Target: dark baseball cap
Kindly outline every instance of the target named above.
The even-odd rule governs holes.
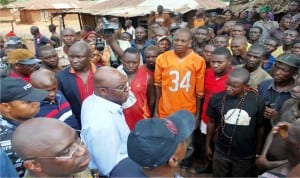
[[[300,69],[300,57],[294,54],[284,54],[280,56],[275,60],[277,61],[285,64],[291,67],[297,68]]]
[[[128,156],[134,161],[143,167],[154,168],[162,165],[167,163],[170,158],[175,152],[179,144],[190,136],[193,131],[195,127],[195,120],[194,115],[190,112],[185,110],[181,110],[176,112],[168,117],[164,119],[156,118],[144,119],[139,121],[136,125],[133,131],[129,134],[127,144]]]
[[[41,90],[39,89],[33,88],[31,84],[24,81],[24,80],[17,78],[2,78],[0,81],[1,93],[0,97],[0,101],[1,103],[6,102],[17,100],[37,102],[44,100],[48,95],[48,91]]]

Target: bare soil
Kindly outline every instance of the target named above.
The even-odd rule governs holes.
[[[34,25],[39,27],[40,31],[42,34],[47,36],[48,38],[51,35],[48,29],[48,27],[51,23],[50,21],[44,22],[37,22],[30,24],[24,24],[13,22],[14,30],[14,31],[16,34],[18,36],[22,38],[24,43],[25,43],[30,50],[34,51],[34,48],[33,37],[30,32],[30,27]],[[12,30],[12,26],[11,23],[0,23],[0,35],[4,37],[8,32]],[[67,20],[65,21],[66,27],[68,27],[72,28],[76,31],[80,31],[80,29],[79,20],[75,19],[77,20]],[[57,27],[56,31],[59,33],[59,23],[58,19],[56,20],[53,21],[53,22]]]

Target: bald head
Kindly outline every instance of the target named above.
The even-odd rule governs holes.
[[[188,35],[188,39],[191,40],[192,36],[191,30],[187,28],[181,28],[177,30],[176,31],[174,35],[176,36],[176,35],[181,33],[186,34]]]
[[[52,147],[54,147],[58,144],[64,139],[61,138],[68,136],[72,136],[74,137],[69,139],[74,140],[76,134],[74,130],[70,127],[64,123],[60,121],[55,119],[45,118],[33,118],[35,119],[30,119],[24,122],[19,126],[18,126],[13,135],[12,139],[12,143],[13,147],[16,152],[21,158],[26,159],[51,155]]]
[[[244,68],[236,68],[232,70],[229,75],[229,78],[233,78],[238,79],[244,84],[247,84],[250,79],[250,73]]]
[[[69,53],[72,52],[77,51],[75,52],[79,51],[83,51],[84,53],[89,55],[90,53],[91,55],[91,50],[89,44],[84,41],[76,41],[69,49]]]
[[[75,33],[76,33],[74,29],[70,28],[67,28],[63,29],[61,33],[62,35],[69,34],[75,35]]]
[[[96,88],[103,87],[107,87],[106,85],[112,81],[116,82],[118,82],[119,79],[125,77],[125,75],[121,73],[121,72],[116,69],[111,67],[106,66],[98,69],[97,70],[94,76],[94,87]]]
[[[237,36],[233,38],[232,39],[232,43],[234,42],[238,42],[237,41],[241,43],[247,44],[247,38],[244,36]]]
[[[30,81],[32,85],[36,88],[43,88],[43,86],[53,86],[56,80],[53,72],[47,69],[42,68],[38,70],[33,72],[30,77]]]
[[[94,91],[95,95],[96,95],[110,101],[120,105],[126,101],[128,97],[129,93],[128,81],[126,76],[116,69],[111,67],[102,67],[98,69],[97,70],[94,76]]]

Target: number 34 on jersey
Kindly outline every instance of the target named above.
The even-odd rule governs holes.
[[[180,89],[184,89],[188,93],[191,86],[190,81],[191,75],[191,71],[187,71],[186,73],[180,75],[180,73],[179,72],[175,70],[171,70],[169,73],[170,76],[172,76],[172,86],[169,87],[169,90],[173,92],[177,92]]]

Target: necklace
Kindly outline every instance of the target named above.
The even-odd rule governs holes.
[[[229,142],[227,155],[230,156],[231,150],[231,148],[233,137],[235,133],[239,119],[241,111],[243,107],[245,98],[247,94],[246,91],[243,95],[235,108],[239,108],[239,111],[233,131],[231,135],[228,135],[225,131],[225,120],[224,112],[226,100],[226,96],[227,96],[225,93],[222,99],[221,114],[221,132],[228,140],[229,138]],[[235,113],[236,109],[225,119],[228,120],[234,113]]]

